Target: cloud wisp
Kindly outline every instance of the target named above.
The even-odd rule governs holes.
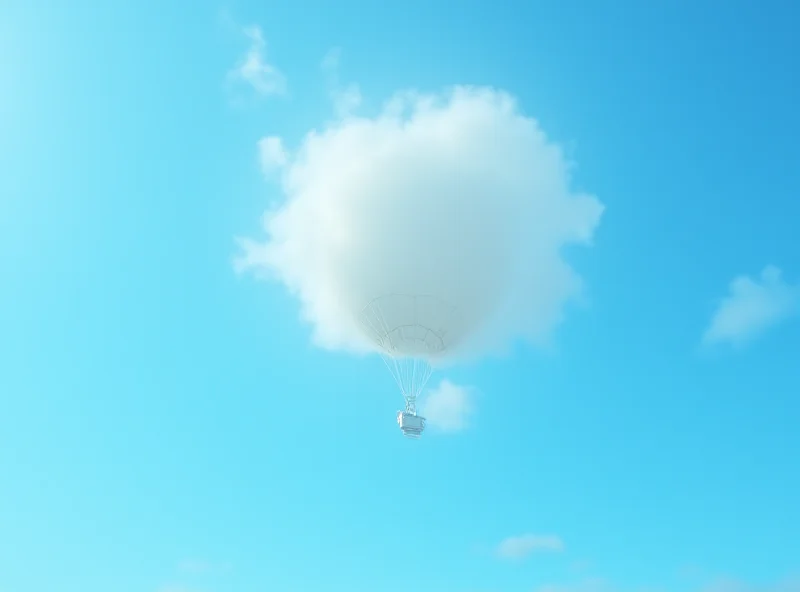
[[[284,146],[281,138],[274,136],[262,137],[258,142],[258,157],[259,165],[263,174],[267,177],[271,177],[285,167],[289,161],[289,155]]]
[[[474,410],[474,391],[471,387],[460,386],[443,379],[437,387],[429,390],[422,403],[422,414],[426,419],[428,425],[436,430],[447,433],[459,432],[469,427],[469,420]]]
[[[345,118],[353,115],[362,102],[362,96],[359,86],[353,83],[345,86],[341,85],[339,77],[339,71],[341,59],[341,48],[335,47],[328,51],[322,62],[322,68],[329,90],[329,95],[333,103],[336,115],[340,118]]]
[[[504,539],[498,546],[496,550],[497,556],[503,559],[518,561],[526,558],[534,553],[545,552],[560,552],[564,550],[564,544],[560,537],[553,535],[525,534],[518,536],[514,536]]]
[[[281,71],[267,60],[266,51],[266,43],[261,29],[257,26],[251,25],[243,29],[243,33],[250,40],[250,45],[244,56],[228,74],[228,81],[244,83],[253,89],[258,96],[265,97],[276,95],[284,95],[288,89],[286,79]]]
[[[720,303],[712,318],[709,326],[703,336],[703,344],[708,345],[728,343],[738,347],[744,346],[763,334],[769,329],[797,315],[800,311],[800,284],[796,285],[788,283],[783,279],[781,270],[775,266],[769,265],[761,272],[760,277],[754,279],[744,275],[737,277],[730,283],[729,293]]]

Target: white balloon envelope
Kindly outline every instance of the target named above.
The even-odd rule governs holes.
[[[386,365],[400,389],[405,401],[405,410],[398,412],[397,421],[405,436],[418,438],[425,426],[425,419],[417,414],[417,399],[431,376],[434,362],[445,355],[456,338],[456,308],[441,299],[430,295],[390,294],[374,298],[360,313],[359,320],[365,334],[377,348]]]

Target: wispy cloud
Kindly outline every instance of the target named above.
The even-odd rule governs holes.
[[[271,176],[277,171],[284,168],[289,161],[289,156],[280,137],[272,136],[268,136],[260,139],[258,143],[258,160],[262,173],[266,176]]]
[[[474,391],[471,387],[459,386],[447,380],[442,380],[439,386],[429,391],[422,402],[421,411],[430,426],[444,432],[458,432],[468,427],[470,417],[474,410]]]
[[[231,563],[225,562],[216,562],[192,558],[179,562],[176,567],[176,572],[171,579],[171,583],[158,588],[156,592],[203,592],[208,589],[203,583],[207,583],[217,575],[226,573],[232,569]],[[200,586],[196,585],[200,582]]]
[[[532,554],[540,552],[560,552],[564,550],[564,543],[560,537],[553,535],[524,534],[519,536],[513,536],[505,539],[498,546],[496,552],[498,557],[510,560],[520,560],[525,558]]]
[[[339,70],[342,52],[340,48],[334,46],[325,56],[322,62],[322,69],[326,77],[330,96],[337,116],[342,118],[350,116],[361,105],[362,97],[358,84],[350,84],[343,87],[340,82],[339,77]]]
[[[285,95],[287,88],[286,78],[275,66],[268,62],[266,55],[266,43],[261,29],[254,25],[243,28],[243,33],[250,41],[249,49],[244,56],[228,74],[229,80],[243,82],[252,87],[259,96]]]
[[[755,279],[743,275],[735,278],[730,284],[729,293],[720,303],[703,337],[703,343],[707,345],[727,342],[737,346],[741,346],[751,341],[770,328],[796,315],[800,310],[800,285],[792,285],[783,280],[780,268],[770,265],[762,271],[760,278]]]

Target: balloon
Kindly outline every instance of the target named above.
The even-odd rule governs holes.
[[[430,295],[389,294],[375,298],[360,313],[359,320],[364,333],[376,347],[400,389],[405,401],[405,410],[398,413],[398,423],[406,436],[419,437],[425,426],[425,419],[417,415],[417,399],[431,376],[436,359],[443,356],[458,337],[455,308],[442,300]]]

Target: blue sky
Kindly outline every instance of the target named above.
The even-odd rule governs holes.
[[[114,3],[10,0],[0,12],[0,592],[232,592],[268,590],[426,591],[795,591],[800,570],[800,446],[798,285],[800,281],[800,174],[797,9],[788,2],[517,3],[363,2]],[[569,248],[566,257],[585,283],[585,306],[569,306],[547,349],[516,342],[505,355],[488,356],[435,375],[461,390],[449,412],[473,411],[450,432],[432,429],[415,443],[401,437],[393,418],[402,401],[380,360],[317,347],[295,297],[282,285],[235,272],[236,236],[259,236],[262,212],[283,198],[276,180],[264,174],[258,140],[273,136],[296,148],[309,130],[328,126],[352,83],[371,117],[394,93],[411,88],[433,93],[458,83],[500,88],[577,162],[572,184],[596,196],[605,208],[589,246]],[[335,47],[341,51],[335,78],[321,64]],[[235,76],[249,50],[263,67]]]

